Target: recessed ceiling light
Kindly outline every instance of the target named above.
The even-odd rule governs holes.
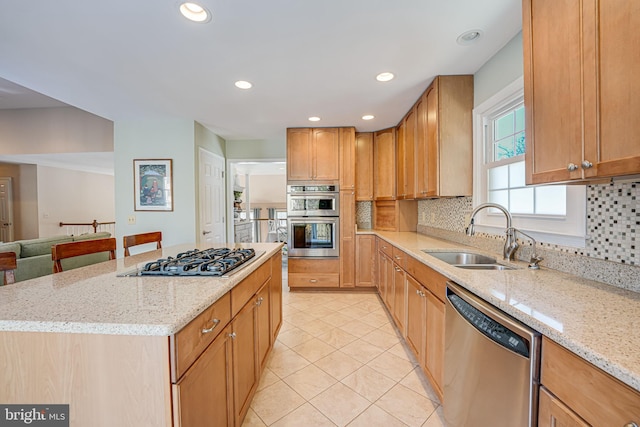
[[[235,86],[241,89],[249,89],[252,87],[252,83],[245,81],[240,80],[235,82]]]
[[[316,122],[321,120],[320,117],[314,116],[308,118],[309,121]]]
[[[390,72],[384,72],[382,73],[381,73],[376,76],[376,80],[381,81],[379,82],[384,82],[392,80],[394,78],[394,74]]]
[[[201,23],[205,23],[211,20],[211,15],[207,9],[200,5],[192,2],[185,2],[180,4],[179,9],[182,15],[186,18],[194,22]]]
[[[366,115],[362,116],[362,119],[365,120],[370,120],[374,119],[374,116],[372,115]]]
[[[477,30],[470,30],[463,33],[457,38],[456,42],[461,45],[468,45],[474,43],[482,36],[483,32],[480,30],[475,29]]]

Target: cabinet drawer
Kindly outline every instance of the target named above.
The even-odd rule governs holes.
[[[248,277],[242,281],[231,290],[231,309],[233,318],[242,308],[258,291],[271,275],[271,263],[268,259],[256,270]]]
[[[592,426],[622,426],[632,421],[640,424],[640,394],[611,376],[548,338],[544,337],[542,347],[541,383],[567,406]]]
[[[288,258],[288,273],[303,273],[307,274],[322,273],[340,273],[340,259],[338,258],[325,259],[311,258]]]
[[[413,257],[407,256],[405,271],[413,277],[424,286],[439,299],[444,303],[446,296],[446,286],[447,278]]]
[[[227,293],[203,312],[177,333],[171,337],[171,368],[172,382],[176,382],[199,356],[204,350],[225,327],[231,319],[230,293]],[[203,332],[203,331],[213,328],[210,332]],[[219,321],[214,324],[214,319]]]
[[[293,273],[289,273],[288,278],[288,285],[293,288],[300,287],[323,287],[321,288],[330,287],[339,287],[339,274],[315,274]]]
[[[393,257],[393,246],[389,243],[384,240],[380,239],[378,239],[378,250],[382,252],[391,258]]]
[[[405,270],[407,258],[409,258],[409,256],[403,251],[399,249],[394,246],[392,249],[392,258],[395,263],[400,267]]]

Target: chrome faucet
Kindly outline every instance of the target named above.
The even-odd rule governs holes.
[[[493,203],[484,203],[479,205],[472,211],[469,225],[466,229],[466,235],[471,236],[475,235],[474,224],[474,218],[478,211],[487,208],[495,208],[503,212],[507,220],[506,229],[506,237],[503,252],[503,258],[509,260],[514,260],[514,254],[518,247],[518,244],[515,237],[515,230],[512,226],[512,217],[506,208],[501,205]]]
[[[536,270],[540,268],[539,263],[545,259],[537,254],[536,249],[537,244],[535,239],[531,236],[517,229],[512,227],[513,231],[521,234],[526,237],[530,239],[532,243],[532,254],[529,262],[528,269]]]

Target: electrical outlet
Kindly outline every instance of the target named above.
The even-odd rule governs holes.
[[[135,225],[136,223],[136,219],[135,215],[132,215],[128,216],[128,224],[131,225]]]

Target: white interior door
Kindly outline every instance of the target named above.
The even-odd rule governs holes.
[[[225,230],[225,183],[224,173],[225,163],[224,158],[200,148],[199,155],[199,178],[200,228],[199,235],[201,243],[214,244],[223,243],[226,241]]]
[[[2,177],[0,180],[0,242],[10,242],[14,240],[13,211],[12,179],[11,177]]]

